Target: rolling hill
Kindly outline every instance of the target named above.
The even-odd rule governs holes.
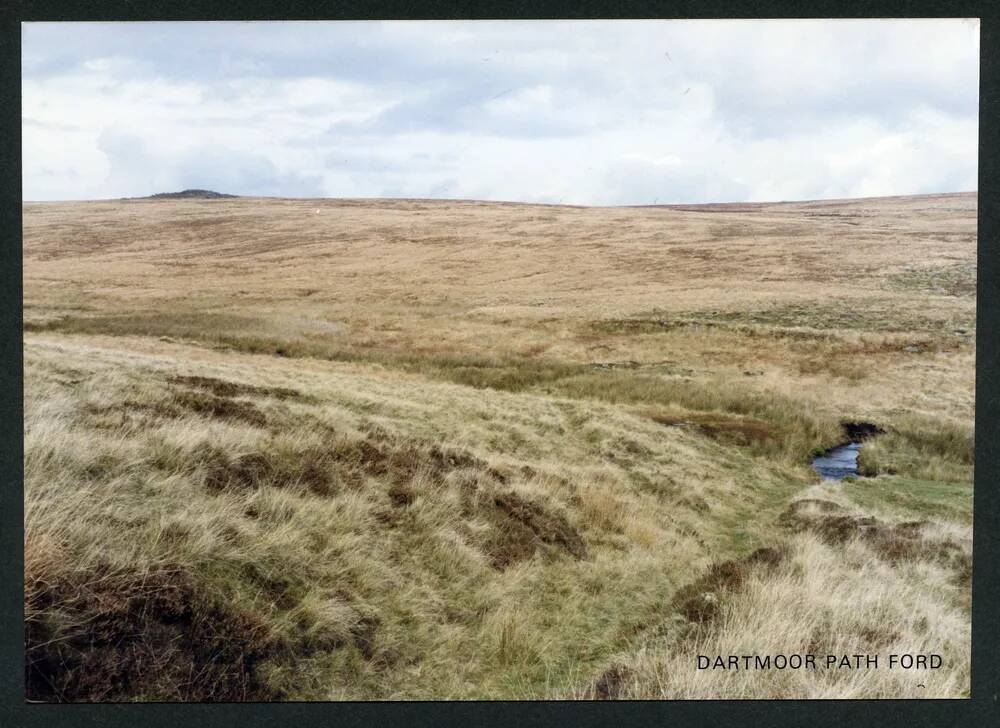
[[[146,700],[839,697],[956,697],[968,694],[976,264],[976,195],[950,195],[764,204],[599,208],[437,200],[149,199],[24,204],[26,676],[30,698],[41,700]],[[940,670],[697,670],[697,654],[932,653],[944,656]],[[860,479],[820,482],[809,459],[850,437],[850,423],[872,423],[885,432],[862,444]]]

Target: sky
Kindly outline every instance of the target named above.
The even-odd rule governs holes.
[[[25,200],[104,199],[196,188],[253,196],[450,198],[592,205],[616,205],[819,199],[977,190],[979,23],[975,20],[494,21],[95,23],[27,23],[22,25],[23,196]]]

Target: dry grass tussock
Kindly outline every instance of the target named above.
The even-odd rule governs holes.
[[[931,561],[917,560],[899,564],[886,560],[859,540],[835,548],[811,534],[791,539],[787,554],[776,553],[772,561],[761,559],[756,568],[747,565],[736,592],[704,592],[697,597],[713,609],[688,607],[699,622],[680,640],[652,640],[635,653],[624,656],[590,686],[569,694],[573,697],[614,697],[628,699],[808,699],[935,698],[968,696],[970,636],[968,609],[956,602],[951,573]],[[741,660],[736,668],[698,669],[697,656],[725,656],[801,656],[816,655],[815,668],[745,669]],[[947,668],[931,670],[890,668],[890,655],[922,655],[939,654]],[[876,655],[877,664],[853,661],[853,655]]]
[[[28,695],[35,700],[449,699],[559,697],[953,697],[968,693],[974,350],[975,196],[955,196],[711,208],[573,208],[462,202],[220,199],[31,204],[25,206],[25,598]],[[696,654],[793,652],[936,652],[946,664],[931,674],[894,671],[694,671]],[[861,448],[862,479],[818,484],[809,456],[844,439],[844,422],[874,422],[885,432]]]

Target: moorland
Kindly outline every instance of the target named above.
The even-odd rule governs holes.
[[[32,700],[145,700],[962,697],[969,692],[977,197],[971,193],[790,203],[602,208],[465,201],[237,198],[28,203],[23,205],[26,681]],[[697,654],[937,653],[944,659],[938,670],[697,671]],[[861,446],[858,477],[821,481],[809,461],[846,438],[858,422],[880,429]]]

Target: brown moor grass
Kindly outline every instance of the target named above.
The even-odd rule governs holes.
[[[52,701],[600,697],[953,697],[968,694],[975,304],[975,195],[706,207],[596,208],[431,201],[224,199],[25,204],[24,208],[26,671],[29,699]],[[936,651],[947,661],[934,675],[841,672],[724,674],[696,670],[696,654],[795,651]],[[862,480],[818,484],[808,458],[847,437],[852,423],[874,423],[884,432],[861,447]]]

